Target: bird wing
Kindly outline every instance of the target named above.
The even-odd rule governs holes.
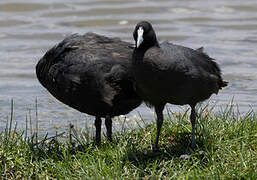
[[[103,101],[111,106],[112,106],[112,101],[116,93],[112,87],[104,80],[104,75],[99,68],[97,64],[93,63],[89,64],[90,63],[82,63],[78,64],[68,65],[58,64],[54,64],[49,71],[49,77],[51,77],[55,84],[57,86],[67,93],[72,96],[77,97],[81,96],[81,98],[84,96],[89,98],[93,97]]]
[[[119,38],[110,38],[92,33],[87,33],[83,35],[74,34],[67,37],[61,42],[49,50],[39,62],[36,69],[38,78],[42,84],[46,87],[54,85],[59,88],[75,96],[86,92],[89,96],[100,97],[111,106],[113,98],[116,94],[117,88],[115,81],[118,81],[118,78],[111,82],[109,80],[117,77],[122,78],[124,73],[118,68],[112,69],[115,64],[128,65],[131,58],[132,49],[127,47],[131,45],[131,44],[120,40]],[[55,83],[47,83],[53,81]]]
[[[165,42],[160,45],[160,48],[155,47],[148,50],[146,54],[145,53],[145,57],[150,59],[162,69],[166,69],[169,71],[171,70],[175,72],[180,72],[196,74],[195,71],[205,73],[203,72],[207,72],[216,76],[220,76],[221,74],[220,68],[218,66],[214,60],[214,59],[210,58],[206,53],[204,53],[202,48],[195,50],[185,47]]]
[[[226,86],[227,82],[223,81],[221,77],[221,71],[219,67],[213,58],[209,57],[206,53],[203,52],[203,47],[196,50],[166,42],[160,44],[160,48],[156,47],[151,48],[145,53],[146,62],[154,64],[158,69],[164,72],[170,76],[180,77],[183,79],[187,79],[188,76],[191,79],[202,79],[202,81],[209,79],[211,81],[217,81],[219,88]]]

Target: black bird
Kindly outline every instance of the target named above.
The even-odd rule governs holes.
[[[63,103],[81,112],[95,116],[96,138],[96,142],[100,144],[101,138],[101,117],[105,118],[105,123],[107,131],[107,136],[108,140],[112,141],[112,117],[128,113],[132,110],[140,105],[142,101],[140,97],[134,92],[134,81],[131,69],[131,59],[133,51],[130,43],[124,42],[117,38],[110,38],[92,33],[88,33],[84,35],[74,34],[65,38],[64,40],[46,52],[46,54],[41,58],[36,66],[36,73],[39,81],[54,97]]]
[[[223,87],[227,86],[227,82],[223,81],[221,75],[221,71],[218,65],[207,54],[203,53],[202,48],[196,50],[166,42],[159,44],[157,40],[155,32],[149,22],[143,21],[137,24],[134,31],[133,36],[136,43],[136,47],[133,53],[133,60],[132,67],[135,78],[137,92],[147,104],[154,106],[157,117],[157,131],[156,138],[153,150],[158,150],[158,145],[159,137],[163,121],[163,110],[166,103],[181,105],[189,104],[191,108],[191,113],[190,118],[192,126],[192,141],[191,145],[193,150],[195,146],[195,122],[196,116],[195,107],[198,102],[208,99],[213,93],[217,93]]]

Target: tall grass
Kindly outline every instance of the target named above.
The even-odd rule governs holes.
[[[189,120],[189,113],[187,110],[184,114],[174,113],[169,110],[162,128],[159,153],[152,153],[151,149],[155,136],[155,122],[151,125],[139,126],[135,129],[123,130],[115,134],[114,142],[110,143],[104,140],[100,146],[95,145],[93,140],[87,132],[80,132],[74,129],[72,125],[66,133],[61,133],[51,137],[46,136],[39,140],[33,135],[29,137],[27,130],[29,125],[27,121],[26,125],[25,132],[18,131],[13,124],[12,114],[8,121],[4,132],[0,133],[0,163],[1,179],[37,179],[41,178],[46,179],[68,179],[72,178],[77,179],[100,179],[104,178],[109,179],[139,179],[143,178],[148,179],[157,179],[161,178],[166,179],[257,179],[257,121],[255,112],[251,112],[241,115],[229,106],[225,109],[218,113],[214,113],[206,106],[198,109],[198,118],[196,138],[197,145],[196,149],[193,153],[190,148],[191,132],[191,125]],[[67,137],[67,141],[64,142],[59,140],[63,136]],[[190,154],[188,158],[180,158],[184,154]],[[13,104],[10,112],[13,113]]]

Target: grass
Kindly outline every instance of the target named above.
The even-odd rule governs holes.
[[[229,108],[219,113],[213,113],[207,107],[198,109],[199,114],[197,126],[197,136],[196,134],[197,148],[193,153],[189,148],[191,136],[191,125],[188,119],[189,113],[180,114],[169,112],[166,118],[162,129],[160,141],[160,153],[152,153],[151,149],[155,136],[155,123],[134,129],[129,129],[115,134],[114,142],[110,143],[104,140],[100,146],[95,145],[87,133],[77,132],[71,127],[68,133],[69,140],[65,142],[61,141],[59,136],[52,138],[43,138],[40,142],[36,142],[34,137],[26,137],[27,132],[23,133],[16,130],[15,126],[11,124],[12,120],[7,124],[5,132],[2,132],[0,136],[0,163],[1,179],[104,179],[203,179],[257,179],[257,123],[256,114],[252,112],[243,115],[239,115]],[[179,157],[186,153],[191,153],[189,157],[184,159]]]

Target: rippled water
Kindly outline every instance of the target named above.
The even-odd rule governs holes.
[[[257,108],[257,13],[257,1],[251,0],[219,0],[215,1],[209,0],[198,0],[190,1],[173,0],[175,1],[163,0],[156,1],[150,0],[133,1],[113,0],[51,0],[47,1],[39,0],[0,0],[0,130],[4,127],[7,118],[10,114],[10,101],[14,98],[14,120],[18,121],[19,127],[24,127],[26,115],[31,110],[32,119],[35,119],[35,99],[38,99],[38,114],[40,127],[42,132],[48,131],[53,132],[58,128],[65,129],[70,122],[83,126],[87,123],[92,125],[91,117],[85,115],[62,104],[53,98],[38,82],[35,75],[35,66],[37,62],[50,47],[61,41],[64,37],[73,33],[84,33],[90,31],[110,36],[117,36],[127,41],[132,41],[132,32],[136,23],[141,20],[148,20],[152,22],[160,41],[168,40],[174,43],[195,48],[204,46],[206,52],[218,62],[223,70],[224,78],[230,82],[229,87],[222,91],[218,96],[213,95],[210,104],[217,104],[217,108],[223,107],[233,100],[238,105],[242,114],[252,109],[256,112]],[[147,119],[152,119],[152,112],[144,105],[132,112],[129,116],[137,115],[139,111]],[[174,111],[181,110],[176,106],[170,106]]]

